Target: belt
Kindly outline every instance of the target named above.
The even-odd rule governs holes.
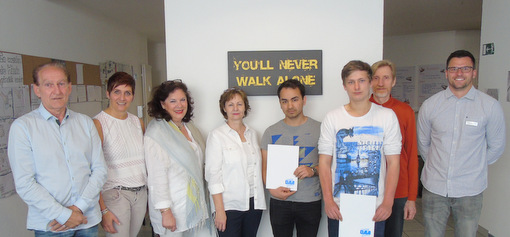
[[[136,192],[140,191],[145,188],[145,185],[137,187],[131,187],[117,186],[112,189],[114,189],[123,190]]]

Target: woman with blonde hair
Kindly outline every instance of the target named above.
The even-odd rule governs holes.
[[[246,93],[238,88],[232,88],[226,90],[221,96],[219,102],[220,111],[226,120],[224,124],[212,131],[209,135],[207,141],[205,174],[213,202],[214,222],[220,237],[255,237],[257,233],[263,211],[266,207],[262,177],[261,153],[256,133],[243,122],[243,118],[247,115],[250,108]]]

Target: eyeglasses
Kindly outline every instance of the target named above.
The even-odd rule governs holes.
[[[180,79],[176,79],[172,80],[168,80],[161,83],[162,87],[164,85],[168,85],[176,83],[182,83],[182,80]]]
[[[473,69],[473,67],[469,66],[465,66],[461,67],[448,67],[447,70],[449,73],[456,73],[459,69],[464,73],[468,73],[472,71]]]

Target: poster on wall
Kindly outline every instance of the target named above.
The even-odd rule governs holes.
[[[242,89],[250,96],[257,95],[277,95],[277,89],[280,84],[289,79],[295,79],[300,81],[306,88],[307,95],[322,95],[322,50],[302,50],[298,51],[232,51],[228,52],[228,88],[235,87]]]
[[[419,91],[418,95],[419,95],[418,101],[419,105],[420,108],[422,104],[426,99],[440,91],[445,90],[448,86],[448,82],[445,76],[445,68],[444,64],[434,64],[430,65],[422,65],[418,66],[418,73]]]
[[[415,74],[416,66],[410,66],[408,67],[396,67],[396,83],[391,92],[392,96],[397,99],[408,104],[415,110],[417,110],[417,106],[415,96],[415,87],[416,81]]]
[[[23,73],[22,56],[18,54],[14,54],[0,51],[0,87],[10,87],[21,86],[23,83]]]

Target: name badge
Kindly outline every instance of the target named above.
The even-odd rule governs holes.
[[[474,121],[466,121],[466,125],[471,126],[478,126],[478,122]]]

